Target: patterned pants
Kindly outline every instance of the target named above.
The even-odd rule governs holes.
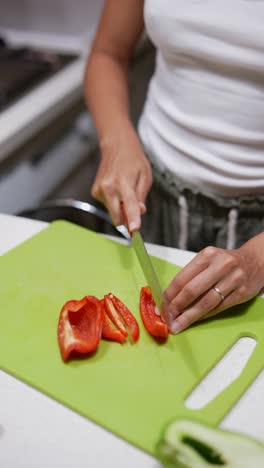
[[[154,182],[147,200],[147,211],[142,220],[142,233],[145,241],[162,245],[184,249],[197,252],[209,245],[224,248],[237,248],[250,238],[264,231],[264,193],[253,197],[249,196],[234,198],[226,198],[202,193],[180,181],[174,174],[167,170],[161,171],[155,163],[151,162],[152,166]]]

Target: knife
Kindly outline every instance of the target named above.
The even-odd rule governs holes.
[[[172,320],[171,314],[169,310],[169,304],[167,299],[165,295],[163,294],[161,285],[158,277],[150,257],[148,253],[141,235],[139,231],[136,231],[131,234],[131,245],[135,252],[143,272],[148,285],[150,288],[155,302],[157,307],[158,308],[163,319],[170,328]]]
[[[169,305],[168,300],[164,294],[163,294],[161,285],[158,277],[150,257],[148,253],[141,235],[139,230],[131,233],[128,226],[128,220],[127,215],[123,201],[120,201],[121,212],[122,211],[126,226],[122,226],[128,233],[130,237],[131,241],[131,245],[135,252],[148,285],[150,287],[154,300],[159,311],[162,317],[166,324],[170,327],[173,319],[169,310]]]

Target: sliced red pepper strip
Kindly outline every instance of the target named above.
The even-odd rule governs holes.
[[[79,301],[75,300],[68,301],[62,308],[60,314],[58,328],[58,339],[61,355],[64,361],[68,360],[72,352],[75,352],[79,354],[87,354],[96,350],[99,344],[101,338],[103,323],[103,310],[100,302],[95,296],[86,296]]]
[[[163,321],[162,317],[155,312],[156,308],[156,305],[152,295],[151,290],[148,286],[141,288],[140,299],[140,312],[143,323],[147,331],[153,336],[166,339],[168,336],[168,329],[167,324]]]
[[[126,338],[129,334],[133,343],[135,343],[139,338],[139,328],[138,323],[136,319],[130,311],[120,299],[115,296],[111,293],[104,296],[105,304],[105,309],[107,314],[114,324]]]
[[[124,336],[125,338],[129,337],[127,332],[123,321],[115,307],[112,301],[112,295],[111,293],[109,294],[104,296],[105,310],[106,313],[113,323],[120,331]]]
[[[117,311],[118,311],[122,318],[125,324],[131,338],[134,343],[139,339],[139,334],[140,334],[138,322],[134,316],[121,300],[117,297],[115,295],[111,294],[111,298],[114,305]]]
[[[104,299],[102,299],[101,302],[103,309],[103,321],[102,338],[108,339],[109,340],[118,342],[122,344],[126,341],[126,337],[124,335],[119,329],[115,328],[111,320],[107,314],[105,310]]]

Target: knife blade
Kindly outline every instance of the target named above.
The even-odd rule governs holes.
[[[161,285],[158,277],[150,257],[148,253],[141,235],[139,231],[132,232],[131,241],[131,245],[135,252],[143,272],[148,285],[151,289],[152,294],[157,307],[158,308],[163,319],[169,327],[171,325],[172,319],[171,315],[169,311],[169,306],[168,301],[165,295],[163,294]]]

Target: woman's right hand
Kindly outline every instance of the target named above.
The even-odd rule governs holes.
[[[123,224],[124,220],[121,211],[120,203],[122,200],[127,215],[129,228],[132,232],[139,229],[141,224],[141,215],[145,210],[145,199],[152,183],[152,175],[150,166],[138,137],[129,119],[129,89],[128,80],[130,63],[139,40],[144,30],[144,0],[105,0],[103,9],[91,51],[87,63],[84,85],[85,94],[89,110],[93,116],[99,139],[102,157],[98,172],[92,190],[92,195],[106,206],[115,225]]]
[[[152,174],[150,165],[144,153],[143,148],[135,131],[130,122],[126,125],[122,125],[118,133],[112,134],[110,138],[103,140],[100,145],[102,154],[101,161],[92,189],[92,196],[106,206],[110,214],[115,225],[123,224],[124,220],[119,202],[123,201],[127,217],[129,230],[133,232],[139,229],[141,224],[141,215],[146,211],[145,202],[147,195],[152,184]]]

